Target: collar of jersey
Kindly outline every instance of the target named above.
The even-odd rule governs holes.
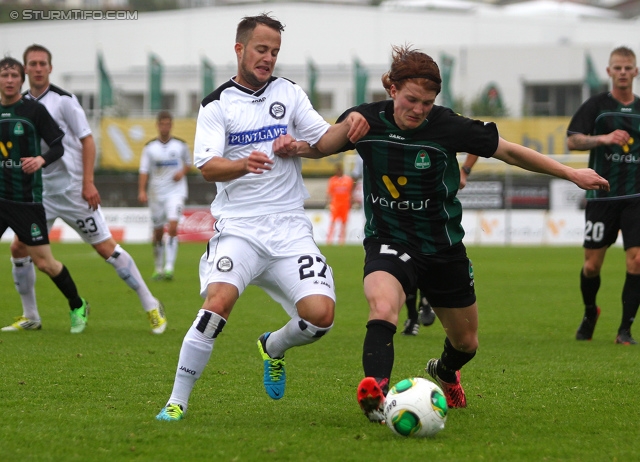
[[[267,88],[271,83],[278,78],[274,76],[271,76],[268,82],[260,89],[255,91],[248,88],[239,84],[235,79],[237,75],[230,79],[231,83],[235,87],[239,90],[252,96],[260,96]]]

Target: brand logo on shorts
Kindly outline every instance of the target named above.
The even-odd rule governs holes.
[[[37,224],[33,223],[32,223],[30,232],[32,238],[36,238],[42,235],[42,233],[40,229]]]
[[[233,263],[231,259],[228,257],[223,257],[221,258],[220,258],[217,264],[217,269],[222,272],[227,272],[231,271],[233,267]]]
[[[285,115],[286,114],[286,110],[285,105],[279,102],[273,102],[269,108],[269,112],[272,117],[278,120],[282,119]]]

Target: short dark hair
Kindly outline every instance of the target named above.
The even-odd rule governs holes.
[[[248,16],[243,18],[237,26],[236,39],[236,43],[247,44],[254,29],[260,24],[267,26],[280,33],[284,31],[284,26],[281,22],[274,18],[268,13],[263,13],[257,16]]]
[[[11,57],[4,57],[0,62],[0,71],[7,69],[11,69],[16,68],[20,74],[23,84],[25,80],[25,75],[24,66],[17,60]]]
[[[41,45],[37,44],[33,44],[28,47],[25,50],[23,54],[23,62],[26,66],[27,62],[27,55],[31,52],[42,52],[46,53],[48,57],[49,65],[53,64],[52,63],[52,56],[50,51],[45,47]]]
[[[164,119],[168,119],[173,120],[173,117],[171,112],[167,110],[162,110],[157,113],[156,121],[158,122]]]

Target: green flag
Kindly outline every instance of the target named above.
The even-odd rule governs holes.
[[[368,72],[366,68],[362,66],[359,60],[355,57],[354,61],[355,89],[355,105],[359,105],[365,103],[366,99],[366,93],[368,76]]]
[[[201,62],[202,82],[202,93],[203,97],[213,92],[215,88],[214,67],[212,63],[208,59],[203,57]]]
[[[318,71],[313,61],[310,58],[307,63],[308,85],[308,96],[313,107],[317,109],[318,105],[318,98],[317,85]]]
[[[149,108],[152,112],[156,112],[162,109],[162,80],[163,66],[159,59],[155,54],[151,53],[149,56]]]
[[[589,89],[592,94],[601,90],[601,82],[595,70],[595,67],[589,54],[587,54],[585,59],[586,71],[585,79],[584,83],[588,86]]]
[[[440,97],[441,95],[441,105],[447,107],[452,108],[454,104],[454,101],[451,89],[452,72],[454,63],[454,58],[451,56],[441,52],[440,59],[440,66],[442,83]]]
[[[98,61],[99,81],[99,100],[101,109],[107,107],[113,106],[114,102],[113,95],[113,88],[111,82],[110,77],[105,67],[101,51],[99,52],[97,57]]]

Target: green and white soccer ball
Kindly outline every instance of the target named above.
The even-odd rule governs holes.
[[[391,388],[386,397],[384,413],[386,423],[393,432],[399,435],[409,437],[422,437],[433,436],[444,429],[448,408],[444,394],[439,386],[427,379],[417,377],[404,379]]]

